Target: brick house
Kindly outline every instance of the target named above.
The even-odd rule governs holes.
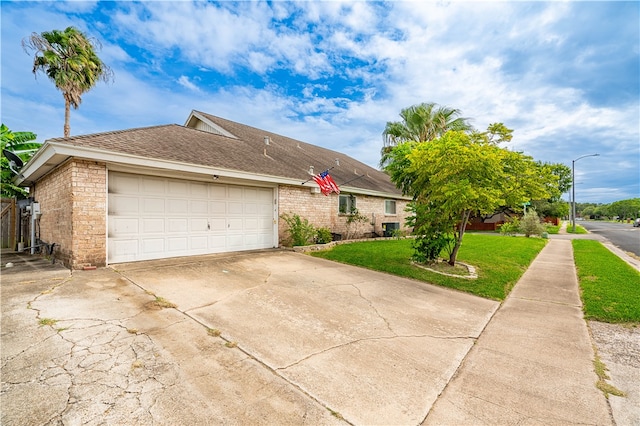
[[[56,243],[56,257],[73,269],[124,262],[213,253],[278,247],[286,235],[286,228],[279,216],[285,213],[300,215],[315,226],[328,228],[336,235],[359,237],[383,234],[389,223],[404,227],[406,199],[385,174],[344,154],[193,110],[184,126],[172,124],[47,140],[38,152],[22,170],[18,184],[30,187],[30,195],[41,205],[37,237],[48,244]],[[311,176],[328,169],[341,190],[340,194],[322,195]],[[354,207],[369,220],[348,228],[346,211]]]

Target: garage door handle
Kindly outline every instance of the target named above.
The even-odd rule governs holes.
[[[207,229],[210,230],[210,224],[208,221],[207,225]]]

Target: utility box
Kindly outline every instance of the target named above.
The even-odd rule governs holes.
[[[387,223],[382,223],[383,236],[386,237],[392,237],[394,233],[395,230],[399,230],[401,225],[397,222],[385,222]]]

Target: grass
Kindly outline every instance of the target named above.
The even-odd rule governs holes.
[[[610,323],[640,323],[640,273],[618,257],[597,241],[591,240],[573,240],[574,255],[581,291],[585,318]]]
[[[546,225],[545,228],[545,232],[547,232],[549,234],[559,234],[560,225]]]
[[[178,306],[177,305],[167,300],[162,297],[156,296],[154,301],[155,305],[161,308],[175,308]]]
[[[314,256],[419,280],[463,291],[494,300],[502,300],[506,297],[520,277],[545,244],[546,240],[535,238],[513,237],[477,234],[465,234],[457,260],[475,266],[479,279],[473,280],[446,276],[420,268],[411,264],[411,258],[413,251],[411,239],[371,241],[337,245],[330,250],[310,253]]]
[[[47,318],[43,318],[39,320],[39,325],[42,326],[51,326],[55,325],[58,321],[53,319]]]
[[[607,369],[605,365],[601,360],[597,352],[597,348],[594,347],[595,357],[594,362],[594,370],[598,378],[596,386],[605,396],[608,400],[610,394],[611,395],[622,397],[626,397],[626,393],[618,389],[614,386],[605,381],[610,379],[610,377],[607,373]]]
[[[575,230],[575,234],[588,234],[588,231],[583,227],[579,225],[576,225]],[[568,233],[574,233],[573,230],[573,226],[570,222],[567,226],[566,231]]]

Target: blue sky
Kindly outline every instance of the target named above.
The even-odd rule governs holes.
[[[403,2],[321,1],[284,2],[122,1],[1,2],[1,91],[1,121],[15,131],[34,131],[39,141],[62,136],[64,113],[63,97],[43,74],[32,75],[32,56],[22,49],[21,40],[33,33],[74,26],[103,43],[98,55],[115,71],[113,83],[101,84],[83,96],[83,104],[71,113],[71,132],[75,135],[171,123],[183,124],[192,108],[339,151],[377,167],[385,122],[398,120],[401,108],[426,101],[458,109],[482,131],[492,122],[502,122],[515,131],[510,147],[540,160],[571,165],[572,159],[597,152],[601,155],[576,161],[576,197],[578,202],[607,202],[640,196],[640,2]]]

